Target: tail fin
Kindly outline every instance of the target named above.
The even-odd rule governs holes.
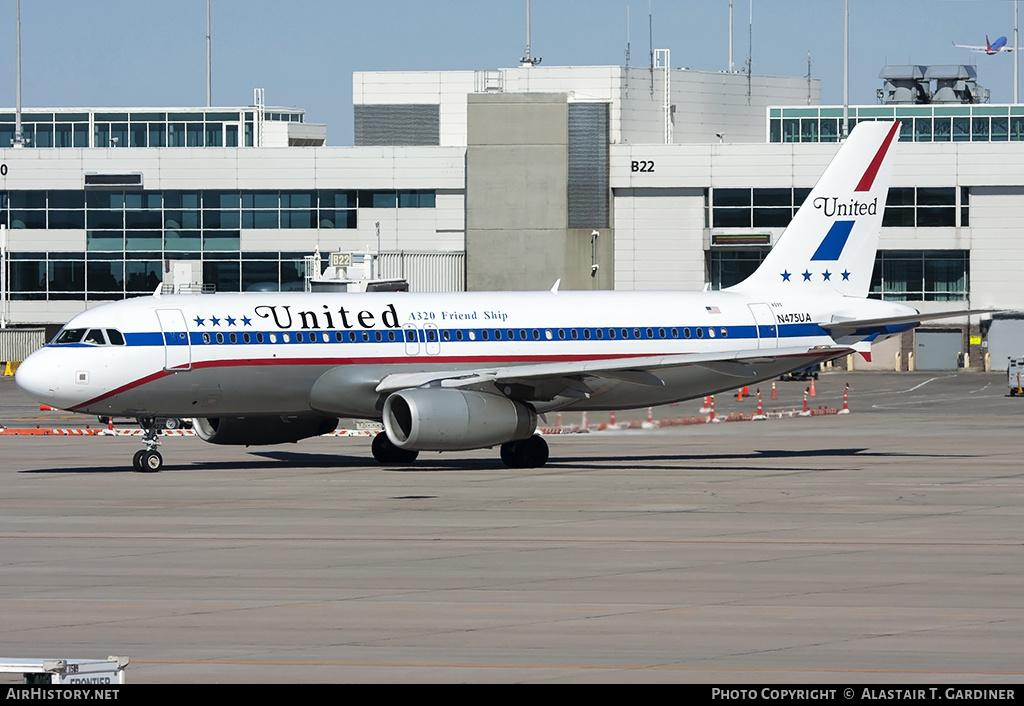
[[[866,122],[858,124],[836,154],[774,247],[751,276],[730,289],[765,297],[772,293],[791,295],[816,295],[832,293],[861,298],[866,297],[869,290],[891,171],[891,146],[898,134],[899,122]]]

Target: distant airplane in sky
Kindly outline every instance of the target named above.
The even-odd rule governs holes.
[[[990,42],[988,36],[986,36],[986,46],[963,45],[952,42],[955,47],[968,49],[975,52],[984,53],[989,55],[993,55],[1003,51],[1010,52],[1014,51],[1014,47],[1010,47],[1006,46],[1007,42],[1007,37],[1003,36],[999,37],[995,42]]]

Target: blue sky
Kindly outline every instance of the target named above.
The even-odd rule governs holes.
[[[304,107],[309,121],[327,123],[329,144],[352,144],[351,75],[353,71],[493,69],[516,66],[525,48],[525,0],[290,0],[284,1],[212,0],[214,105],[250,105],[254,86],[265,88],[267,105]],[[205,0],[22,0],[22,107],[205,105]],[[672,66],[717,71],[728,68],[728,0],[532,0],[532,51],[547,65],[620,65],[625,63],[627,6],[630,19],[631,66],[649,65],[648,6],[652,10],[654,47],[671,49]],[[1010,0],[851,0],[851,104],[874,104],[879,72],[885,64],[977,64],[980,84],[991,91],[991,102],[1013,101],[1013,55],[988,56],[954,48],[951,42],[978,44],[1013,32],[1014,3]],[[810,51],[813,76],[822,80],[822,102],[842,103],[843,0],[753,0],[753,73],[804,76]],[[0,78],[0,105],[14,106],[14,0],[1,0],[0,16],[5,52]],[[734,0],[734,62],[739,70],[748,52],[748,0]]]

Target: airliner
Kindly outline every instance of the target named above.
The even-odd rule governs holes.
[[[968,49],[972,51],[989,55],[993,55],[1002,51],[1009,52],[1014,51],[1014,47],[1010,47],[1006,46],[1008,40],[1006,36],[1001,36],[994,42],[990,42],[988,36],[986,36],[986,45],[982,46],[972,45],[961,45],[953,42],[954,47]]]
[[[455,451],[499,446],[501,461],[513,468],[540,467],[549,460],[548,444],[536,431],[539,417],[561,410],[621,410],[693,399],[769,379],[856,351],[869,354],[871,343],[910,329],[925,318],[909,305],[867,299],[899,125],[890,121],[857,124],[758,270],[740,284],[718,291],[558,291],[446,293],[247,293],[154,295],[101,305],[75,316],[51,342],[27,358],[15,373],[18,386],[49,406],[95,415],[136,417],[147,433],[132,462],[137,471],[158,471],[163,463],[154,419],[161,417],[193,418],[196,435],[213,444],[252,445],[292,442],[333,431],[342,417],[383,421],[384,431],[373,438],[372,455],[381,464],[408,464],[422,451]]]

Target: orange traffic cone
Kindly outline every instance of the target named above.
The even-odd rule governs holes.
[[[811,378],[809,389],[809,394],[810,396],[814,396],[816,395],[815,388],[815,382],[814,378]]]

